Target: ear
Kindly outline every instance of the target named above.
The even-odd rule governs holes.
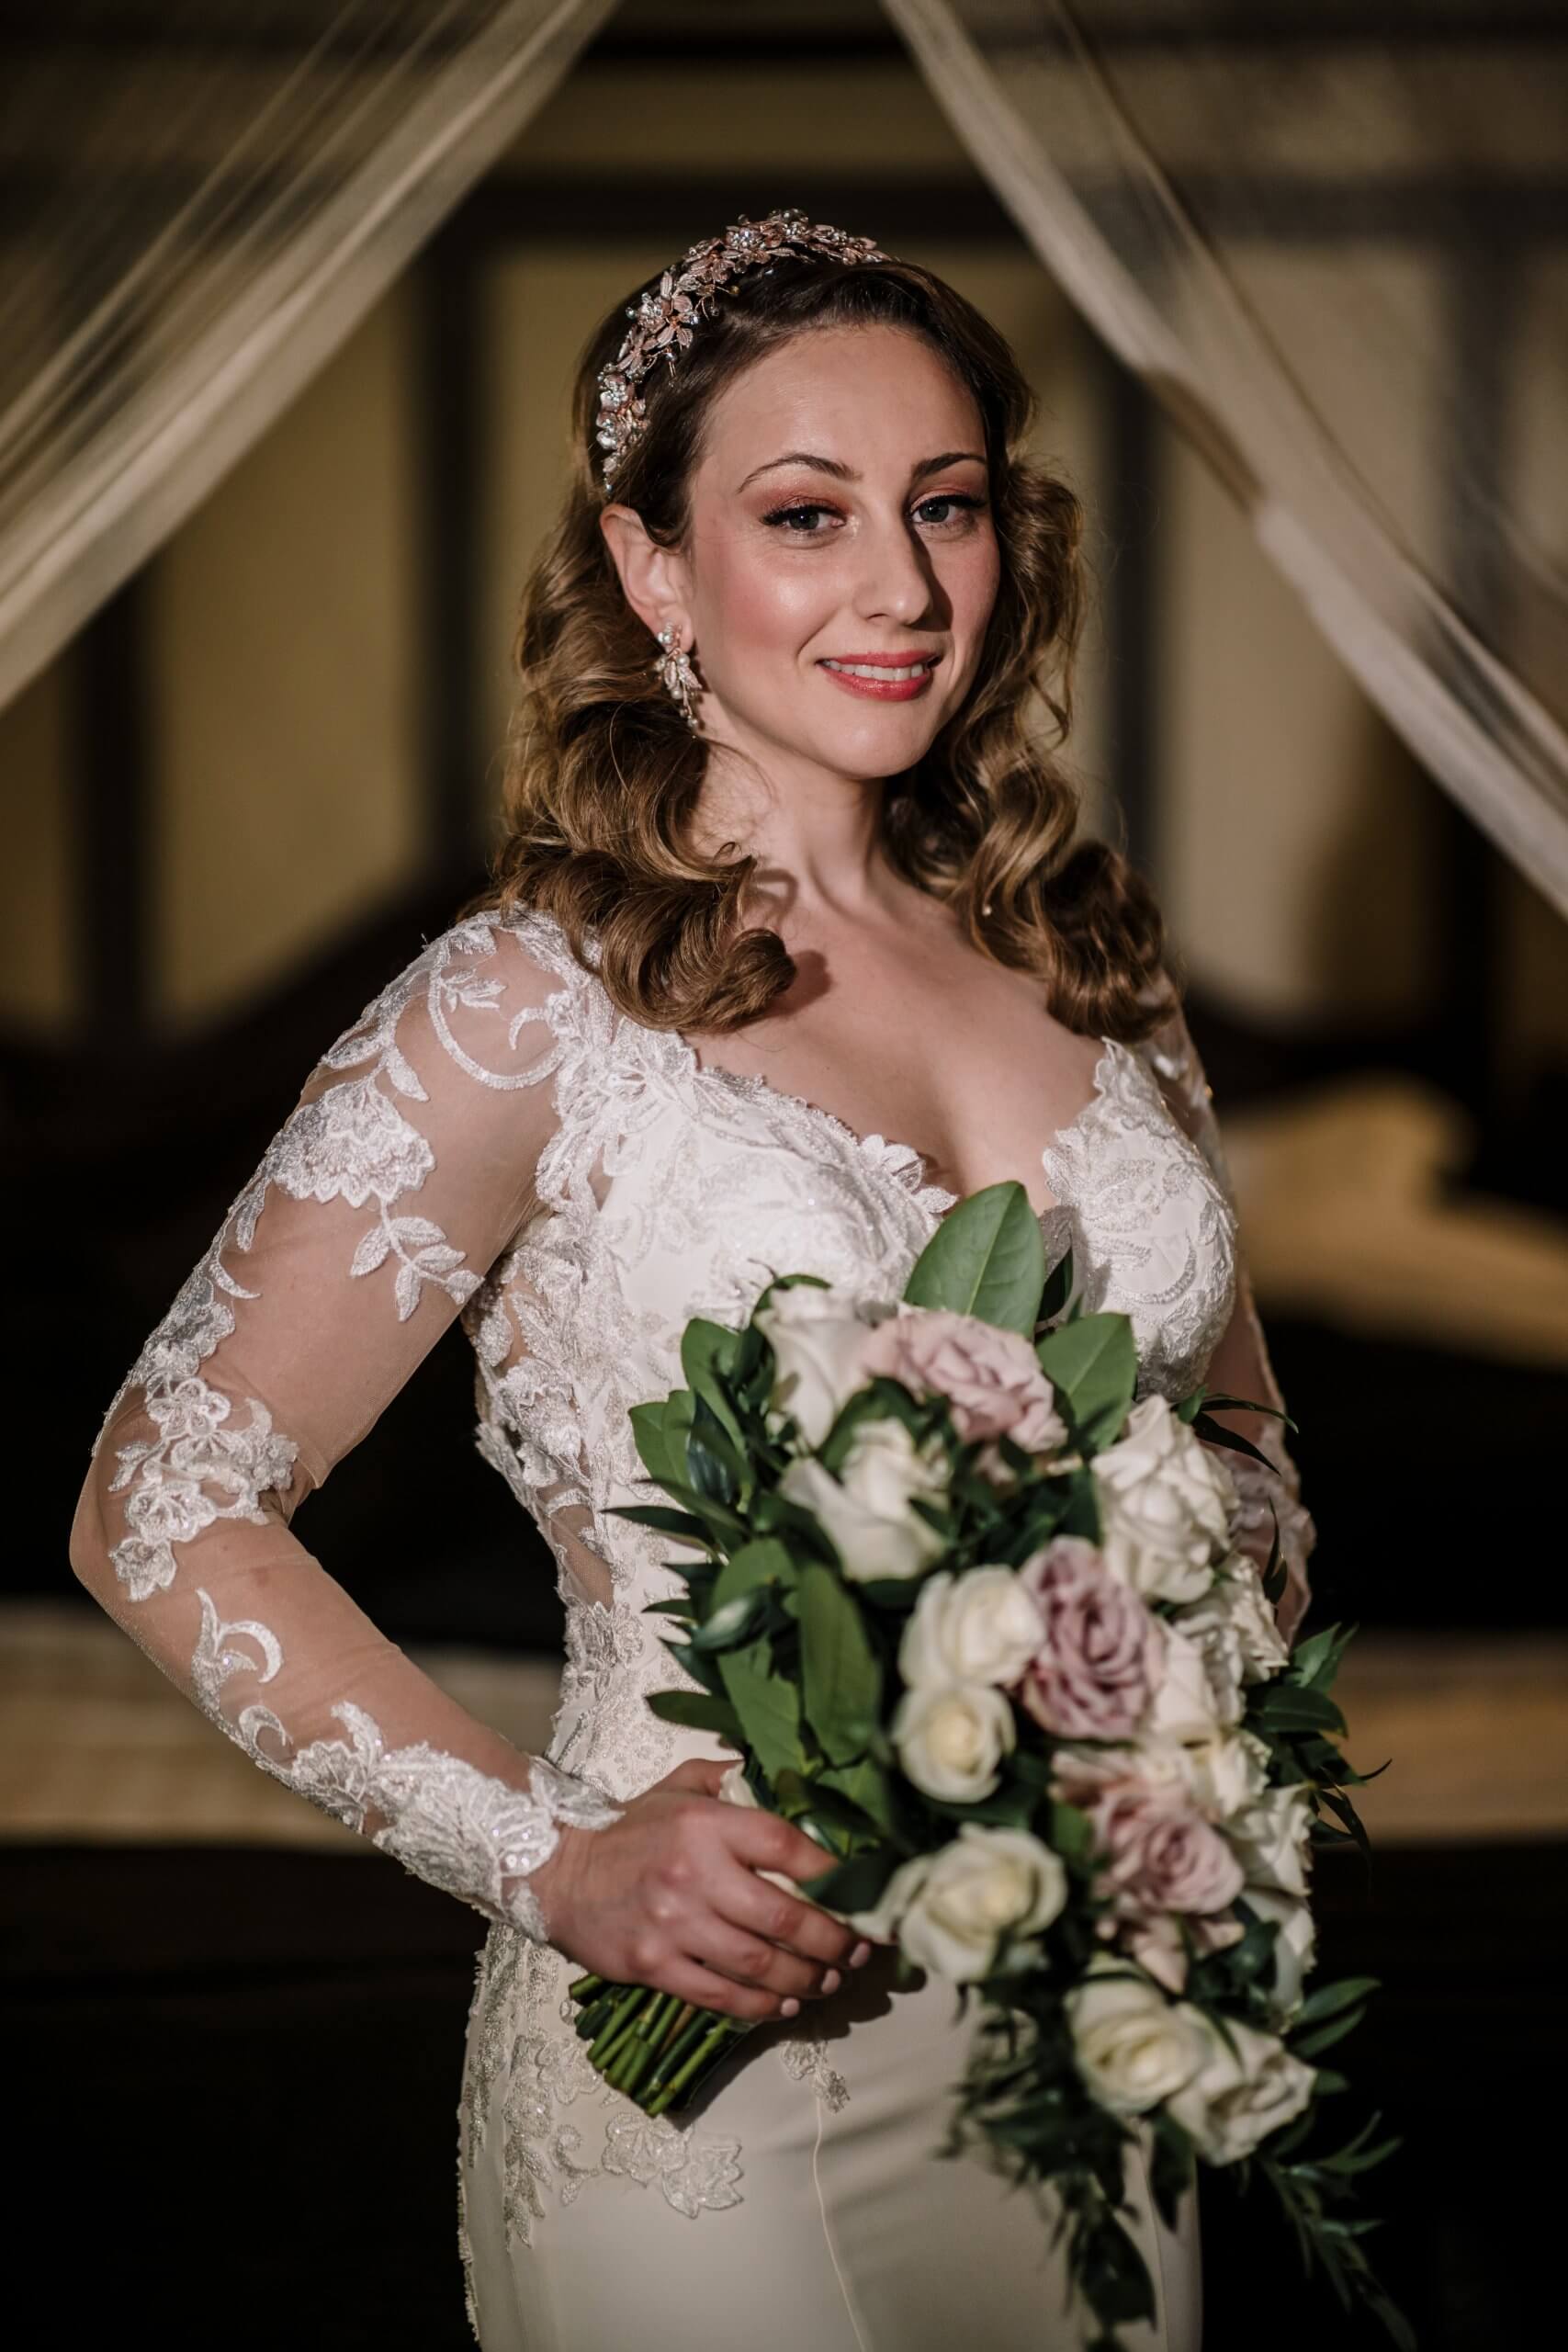
[[[598,520],[628,604],[656,637],[665,625],[679,618],[684,611],[687,589],[685,568],[678,553],[660,546],[649,537],[639,514],[628,505],[611,503],[603,509]]]

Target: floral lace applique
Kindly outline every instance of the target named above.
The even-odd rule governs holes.
[[[572,2029],[573,2007],[563,1990],[570,1963],[548,1946],[525,1946],[503,1929],[492,1933],[480,1963],[474,2004],[474,2025],[461,2108],[467,2164],[498,2120],[502,2134],[504,2226],[507,2244],[529,2245],[552,2190],[562,2206],[570,2206],[588,2180],[615,2176],[658,2190],[671,2209],[690,2219],[741,2202],[739,2143],[645,2114],[597,2074]],[[582,2122],[561,2120],[563,2109],[581,2112]],[[596,2152],[583,2154],[592,2137]]]
[[[333,1070],[372,1062],[371,1069],[294,1107],[209,1247],[143,1348],[104,1416],[100,1438],[132,1389],[141,1385],[160,1436],[120,1450],[114,1492],[134,1486],[125,1514],[132,1532],[113,1550],[116,1570],[133,1600],[170,1588],[177,1569],[170,1544],[190,1541],[219,1516],[260,1520],[259,1493],[288,1483],[296,1451],[273,1437],[265,1409],[252,1399],[249,1429],[225,1430],[230,1402],[198,1377],[198,1368],[236,1329],[230,1299],[254,1300],[222,1263],[225,1250],[249,1251],[272,1184],[297,1200],[376,1206],[376,1217],[357,1240],[347,1272],[358,1279],[395,1262],[394,1304],[400,1323],[413,1314],[424,1283],[435,1283],[460,1306],[479,1288],[481,1278],[433,1219],[390,1212],[435,1169],[434,1151],[377,1081],[383,1079],[403,1099],[428,1102],[428,1092],[395,1041],[397,1023],[422,989],[443,1049],[469,1074],[496,1089],[537,1084],[561,1062],[558,1040],[523,1073],[486,1070],[452,1036],[449,1015],[456,1005],[500,1015],[504,982],[455,958],[494,957],[495,923],[483,916],[454,927],[427,945],[321,1058]],[[525,1021],[547,1019],[549,1006],[525,1008],[508,1025],[508,1046],[513,1048]],[[205,1490],[214,1485],[227,1498],[219,1503]]]
[[[219,1519],[241,1519],[265,1526],[267,1517],[259,1501],[263,1492],[289,1487],[299,1450],[292,1441],[276,1434],[265,1405],[250,1397],[248,1426],[229,1427],[232,1399],[195,1374],[156,1385],[147,1393],[146,1408],[158,1431],[157,1438],[139,1440],[117,1451],[120,1467],[109,1486],[111,1494],[135,1483],[124,1514],[132,1532],[111,1548],[110,1558],[131,1600],[139,1601],[172,1586],[177,1571],[171,1544],[190,1542]]]
[[[1230,1318],[1235,1290],[1235,1218],[1231,1204],[1206,1158],[1173,1121],[1148,1066],[1133,1049],[1111,1040],[1106,1080],[1095,1102],[1044,1154],[1046,1169],[1057,1203],[1069,1213],[1075,1271],[1085,1312],[1125,1312],[1131,1318],[1141,1361],[1137,1393],[1179,1396],[1200,1378]]]
[[[777,2042],[777,2053],[788,2072],[796,2081],[809,2081],[826,2106],[836,2113],[849,2102],[850,2093],[846,2080],[829,2063],[828,2036],[820,2030],[788,2037]]]
[[[416,1875],[470,1905],[493,1921],[506,1921],[539,1942],[548,1935],[547,1921],[527,1881],[558,1847],[559,1826],[599,1829],[622,1816],[601,1787],[539,1757],[529,1758],[529,1786],[521,1789],[423,1741],[390,1748],[373,1715],[352,1702],[338,1702],[328,1710],[348,1735],[298,1746],[275,1709],[253,1701],[231,1722],[220,1702],[224,1685],[238,1672],[254,1673],[262,1687],[274,1681],[285,1663],[282,1645],[271,1628],[254,1619],[224,1623],[209,1593],[198,1588],[203,1620],[189,1669],[194,1698],[203,1713],[263,1770],[349,1829],[363,1835],[371,1817],[382,1818],[370,1841]],[[255,1643],[260,1661],[231,1645],[239,1634]],[[262,1744],[270,1736],[279,1755]]]

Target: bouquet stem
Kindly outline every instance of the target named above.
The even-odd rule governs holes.
[[[580,2007],[575,2031],[588,2045],[588,2059],[604,2078],[653,2117],[687,2103],[738,2041],[752,2030],[752,2022],[693,2007],[675,1995],[659,1993],[649,1987],[612,1984],[591,1972],[574,1980],[567,1989]]]

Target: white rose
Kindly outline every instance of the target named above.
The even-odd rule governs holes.
[[[1300,1897],[1307,1895],[1311,1823],[1314,1810],[1309,1790],[1303,1783],[1267,1790],[1225,1824],[1250,1885],[1254,1883]]]
[[[1180,1751],[1187,1785],[1197,1804],[1211,1817],[1227,1823],[1261,1796],[1267,1788],[1267,1772],[1269,1752],[1267,1744],[1248,1731],[1221,1732],[1209,1738],[1181,1743]]]
[[[775,1292],[751,1318],[773,1350],[776,1374],[770,1406],[777,1412],[793,1414],[807,1444],[818,1445],[826,1437],[841,1404],[866,1382],[859,1363],[872,1327],[872,1319],[835,1290],[812,1283],[798,1283]]]
[[[1066,1901],[1067,1881],[1060,1857],[1028,1832],[965,1822],[954,1840],[932,1855],[919,1856],[896,1871],[877,1908],[853,1921],[864,1933],[885,1937],[895,1934],[909,1959],[951,1982],[962,1984],[985,1976],[993,1964],[1003,1935],[1020,1939],[1037,1935],[1057,1917]]]
[[[1045,1636],[1043,1615],[1019,1575],[1010,1567],[986,1565],[957,1577],[948,1571],[936,1571],[926,1580],[900,1642],[898,1665],[905,1682],[911,1687],[927,1687],[949,1681],[976,1682],[1009,1687],[1020,1679]]]
[[[1097,1959],[1080,1984],[1067,1994],[1064,2005],[1074,2038],[1077,2067],[1089,2090],[1101,2104],[1119,2115],[1142,2112],[1168,2098],[1191,2078],[1205,2059],[1206,2044],[1185,2008],[1169,2003],[1158,1987],[1141,1975],[1106,1973],[1109,1963]]]
[[[1273,1994],[1281,2022],[1288,2022],[1299,2009],[1303,1996],[1303,1979],[1314,1963],[1316,1948],[1315,1925],[1308,1901],[1278,1891],[1250,1884],[1244,1889],[1244,1900],[1264,1918],[1279,1922],[1280,1931],[1274,1945],[1275,1970]]]
[[[1183,1611],[1179,1621],[1181,1632],[1202,1647],[1223,1721],[1238,1721],[1243,1710],[1242,1686],[1272,1677],[1289,1664],[1290,1651],[1278,1631],[1273,1611],[1263,1592],[1260,1571],[1247,1555],[1233,1551],[1218,1566],[1213,1585],[1196,1605]]]
[[[913,1496],[942,1500],[947,1491],[947,1458],[940,1439],[934,1437],[919,1451],[908,1429],[897,1419],[878,1418],[858,1423],[836,1479],[815,1457],[799,1457],[787,1464],[779,1481],[779,1492],[812,1511],[838,1551],[846,1577],[854,1580],[914,1577],[942,1553],[945,1542],[910,1505]]]
[[[1209,2162],[1224,2165],[1250,2154],[1263,2139],[1300,2112],[1311,2098],[1316,2072],[1288,2051],[1278,2038],[1227,2018],[1227,2028],[1237,2047],[1234,2054],[1200,2008],[1183,2003],[1180,2010],[1202,2040],[1206,2055],[1197,2073],[1168,2099],[1168,2112],[1188,2132]]]
[[[1179,1741],[1213,1739],[1221,1732],[1221,1722],[1215,1712],[1213,1688],[1201,1648],[1184,1634],[1185,1620],[1165,1622],[1165,1667],[1145,1720],[1149,1733]]]
[[[1227,1544],[1235,1487],[1223,1464],[1176,1416],[1165,1396],[1153,1393],[1131,1408],[1122,1437],[1091,1463],[1102,1525],[1102,1548],[1107,1565],[1146,1598],[1159,1597],[1179,1604],[1199,1600],[1213,1581],[1214,1555]]]
[[[947,1802],[973,1802],[990,1794],[998,1784],[1000,1761],[1015,1745],[1016,1728],[1011,1704],[998,1690],[987,1685],[948,1683],[906,1690],[892,1723],[892,1736],[906,1775],[925,1793]]]

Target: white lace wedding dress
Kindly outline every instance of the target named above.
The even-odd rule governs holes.
[[[626,1408],[680,1384],[679,1336],[694,1313],[739,1323],[772,1271],[803,1271],[891,1299],[954,1196],[927,1181],[920,1156],[753,1079],[703,1065],[683,1038],[625,1020],[544,914],[468,917],[428,944],[330,1049],[108,1409],[72,1532],[73,1565],[106,1608],[256,1763],[491,1919],[470,2019],[459,2117],[459,2225],[471,2323],[486,2352],[932,2352],[964,2340],[995,2352],[1052,2352],[1084,2341],[1047,2206],[974,2158],[939,2155],[968,2031],[944,1985],[893,1995],[881,1956],[793,2022],[759,2028],[694,2113],[652,2122],[589,2068],[570,2026],[570,1962],[548,1944],[527,1880],[564,1820],[592,1826],[686,1756],[720,1752],[712,1736],[665,1727],[644,1704],[650,1690],[683,1683],[642,1606],[678,1589],[662,1539],[605,1512],[648,1498]],[[439,1691],[364,1615],[290,1532],[294,1508],[355,1445],[458,1314],[477,1356],[478,1444],[551,1543],[567,1606],[567,1666],[547,1762],[526,1758]],[[1148,1385],[1179,1396],[1222,1357],[1233,1390],[1276,1398],[1235,1239],[1235,1208],[1202,1077],[1179,1013],[1142,1049],[1105,1041],[1092,1101],[1045,1151],[1050,1260],[1070,1240],[1089,1303],[1132,1316]],[[1129,2165],[1130,2219],[1156,2281],[1157,2321],[1126,2331],[1130,2352],[1197,2352],[1201,2332],[1195,2200],[1168,2233],[1152,2212],[1142,2160]],[[1278,1509],[1298,1598],[1314,1531],[1277,1433],[1271,1471],[1242,1464],[1236,1539],[1262,1557]],[[376,2261],[374,2246],[344,2246],[344,2264]]]

